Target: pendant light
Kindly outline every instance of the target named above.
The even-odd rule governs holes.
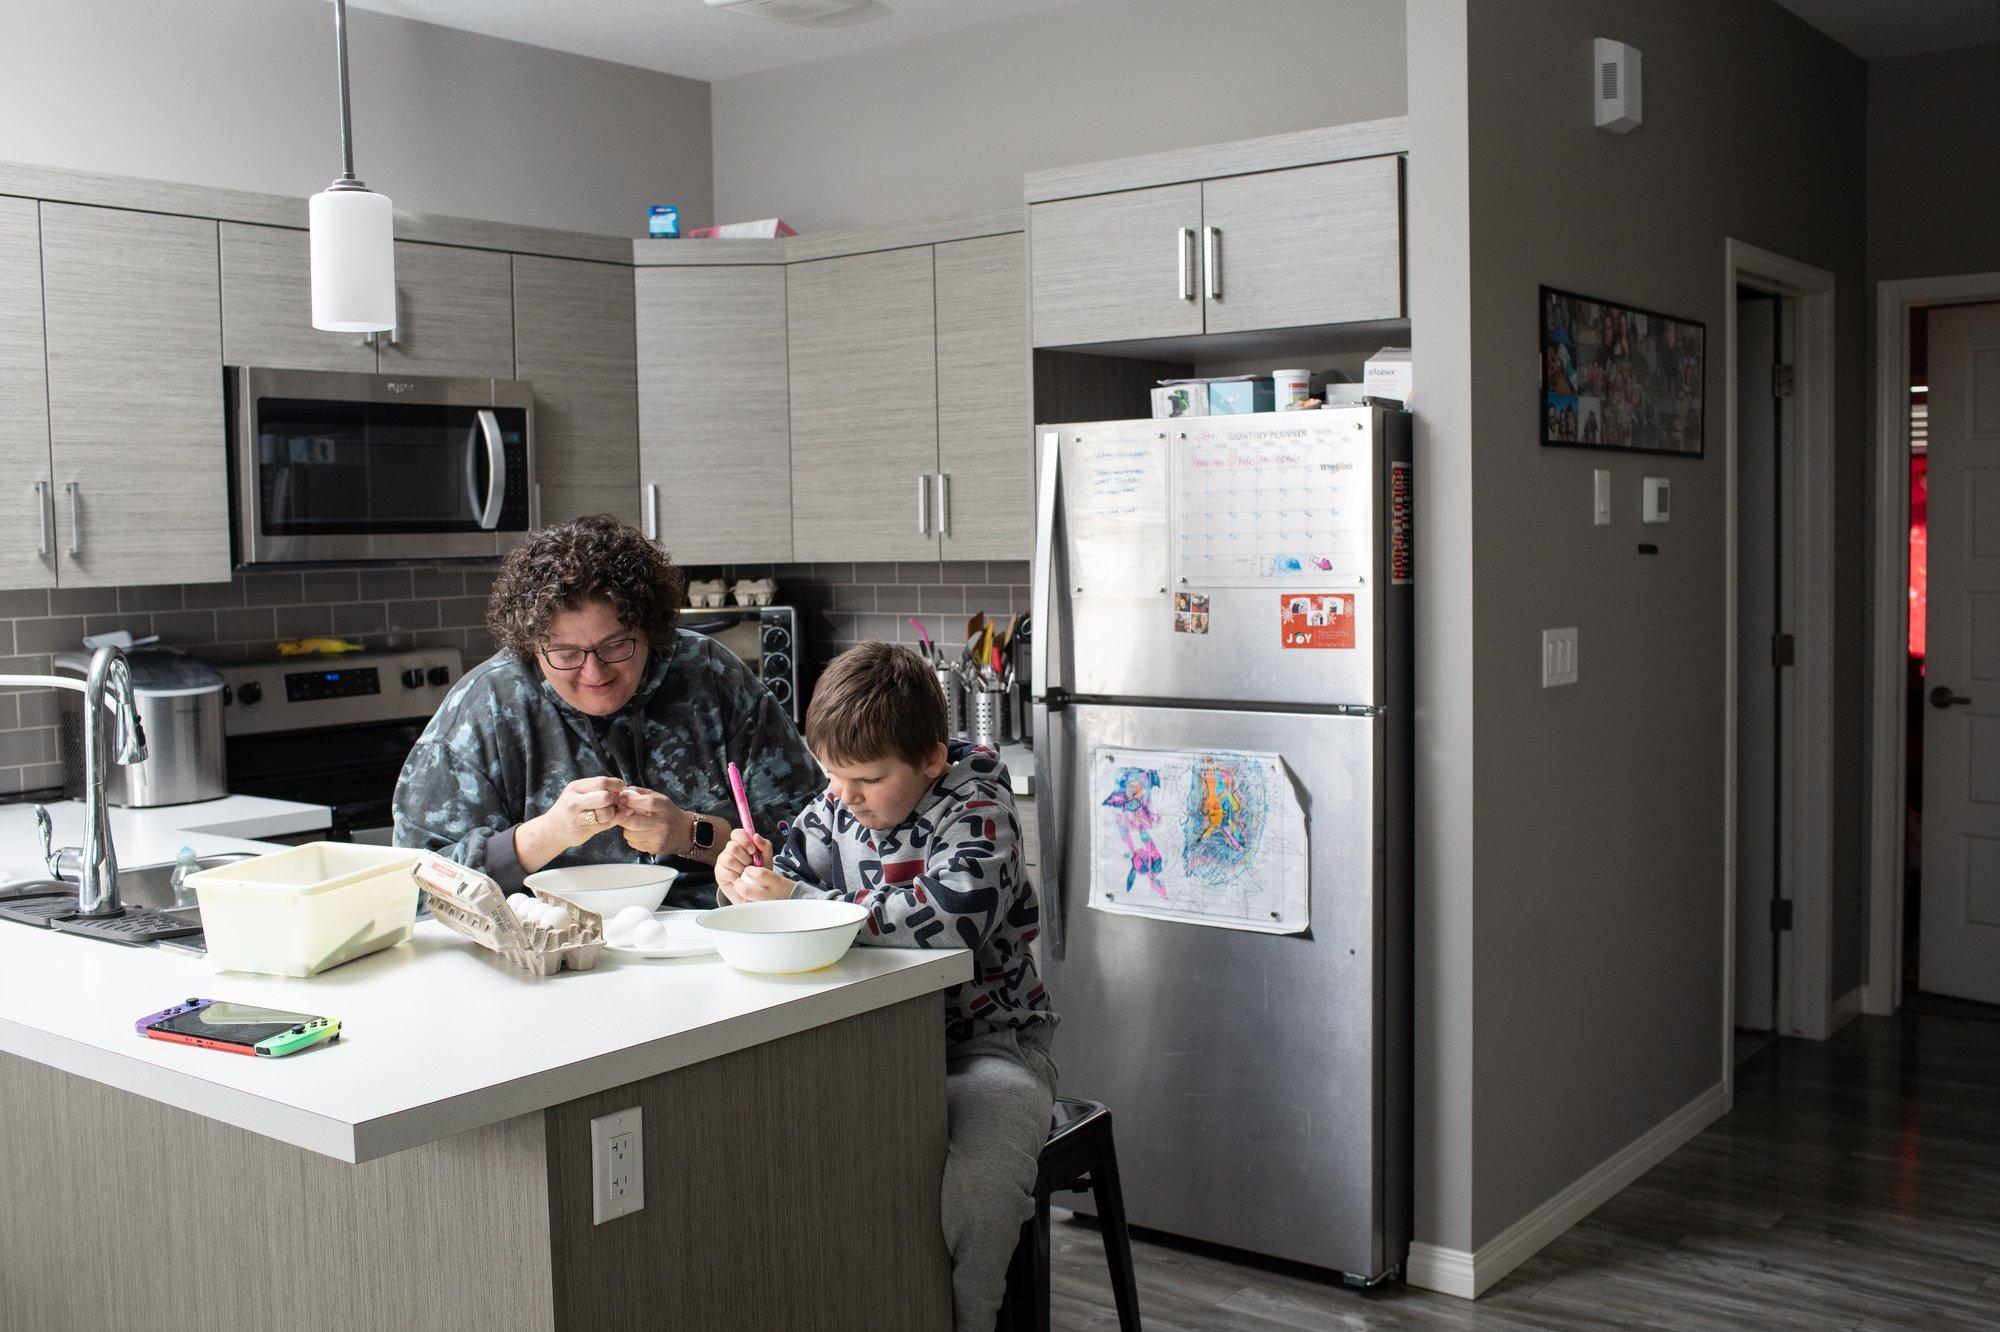
[[[343,174],[309,201],[312,325],[319,330],[372,333],[392,330],[396,323],[392,203],[388,197],[368,190],[354,175],[349,95],[345,0],[334,0]]]

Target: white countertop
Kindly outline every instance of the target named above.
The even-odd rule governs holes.
[[[184,844],[202,855],[228,851],[264,851],[272,848],[256,839],[315,831],[331,825],[329,807],[245,796],[229,796],[215,800],[145,809],[109,809],[112,841],[121,866],[132,867],[173,862]],[[15,879],[46,878],[32,803],[0,805],[0,869]],[[70,799],[49,804],[56,848],[82,845],[86,806]]]

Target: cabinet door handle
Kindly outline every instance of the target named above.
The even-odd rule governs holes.
[[[1206,274],[1207,296],[1210,301],[1222,299],[1219,250],[1219,228],[1206,225],[1203,229],[1204,237],[1204,266]]]
[[[917,495],[917,530],[919,535],[928,535],[930,530],[930,511],[929,507],[931,474],[920,474],[918,478]]]
[[[646,537],[656,542],[659,538],[659,486],[650,482],[645,488],[645,511]]]
[[[1194,235],[1193,229],[1183,227],[1178,230],[1177,298],[1183,302],[1195,299],[1194,287],[1191,275],[1192,250]]]
[[[82,549],[79,484],[73,480],[64,484],[69,498],[72,528],[69,547],[69,553],[74,556],[80,554]]]
[[[949,536],[951,527],[950,510],[950,483],[949,474],[940,473],[936,475],[937,485],[937,521],[939,536]]]
[[[54,549],[54,523],[53,500],[50,482],[38,480],[34,483],[35,500],[40,531],[38,554],[43,557],[52,556]]]

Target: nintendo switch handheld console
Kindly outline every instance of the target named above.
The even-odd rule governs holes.
[[[138,1020],[134,1027],[141,1036],[254,1056],[281,1057],[315,1045],[338,1040],[341,1025],[338,1020],[210,999],[190,998],[183,1003]]]

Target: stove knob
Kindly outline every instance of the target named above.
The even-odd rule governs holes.
[[[401,673],[401,682],[407,688],[414,689],[422,686],[424,682],[424,674],[421,668],[411,667]]]
[[[448,668],[442,665],[437,665],[430,668],[427,674],[428,683],[433,686],[441,687],[449,683],[450,675]]]
[[[247,706],[256,704],[261,701],[262,693],[261,685],[253,681],[244,683],[237,689],[236,694],[238,701]]]

